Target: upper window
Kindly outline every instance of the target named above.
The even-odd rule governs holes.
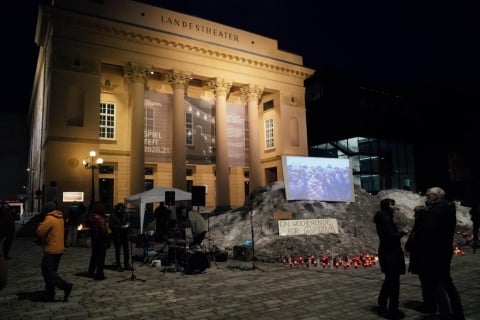
[[[145,131],[150,132],[150,131],[154,131],[154,111],[153,107],[148,106],[146,107],[145,108],[145,115],[144,122],[145,120],[144,127]]]
[[[265,149],[271,149],[275,147],[274,134],[274,122],[272,118],[268,119],[266,119],[264,123],[265,127]]]
[[[193,145],[193,116],[191,112],[186,112],[185,115],[186,134],[186,144],[189,145]]]
[[[107,139],[111,140],[115,139],[115,104],[111,103],[104,103],[100,102],[100,126],[99,139]]]

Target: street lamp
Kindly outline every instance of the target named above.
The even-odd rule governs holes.
[[[89,156],[83,160],[83,164],[85,168],[91,170],[91,203],[93,204],[95,201],[95,187],[94,174],[94,170],[100,168],[102,163],[103,163],[103,159],[101,158],[96,158],[96,152],[94,151],[90,151]]]

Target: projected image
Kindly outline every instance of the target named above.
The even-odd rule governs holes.
[[[287,200],[312,200],[336,202],[354,202],[352,170],[348,159],[327,158],[292,156],[282,156],[283,171],[284,177],[286,196]]]

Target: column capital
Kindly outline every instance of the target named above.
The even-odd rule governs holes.
[[[256,85],[254,84],[249,84],[240,88],[243,98],[244,99],[248,102],[253,101],[257,103],[259,103],[260,100],[264,90],[264,88]]]
[[[136,64],[129,62],[124,68],[124,74],[128,79],[134,83],[141,83],[145,84],[149,77],[151,72],[151,68]]]
[[[210,81],[210,86],[216,97],[217,96],[227,96],[232,86],[232,81],[224,80],[226,79],[217,78],[215,79]]]
[[[186,73],[174,70],[171,72],[167,73],[168,81],[169,85],[171,86],[173,90],[180,89],[184,90],[185,91],[187,90],[191,75]]]

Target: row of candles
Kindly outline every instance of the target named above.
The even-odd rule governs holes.
[[[366,267],[364,268],[375,266],[378,260],[377,256],[370,254],[362,254],[350,257],[346,253],[340,257],[336,256],[324,255],[320,257],[316,257],[315,255],[302,256],[304,255],[291,255],[285,256],[282,260],[283,264],[292,267],[312,267],[335,268],[342,268],[346,269],[351,268]]]
[[[356,268],[361,266],[365,267],[371,267],[376,265],[378,260],[377,256],[370,254],[362,254],[350,257],[346,254],[340,257],[324,255],[319,258],[314,255],[302,256],[304,255],[290,255],[286,256],[282,259],[282,263],[291,267],[313,267],[334,268],[342,268],[347,269],[351,267]],[[464,256],[465,252],[462,248],[455,246],[454,249],[454,254],[457,255]]]
[[[461,248],[456,246],[454,248],[454,254],[457,255],[463,256],[465,255],[465,251]]]

